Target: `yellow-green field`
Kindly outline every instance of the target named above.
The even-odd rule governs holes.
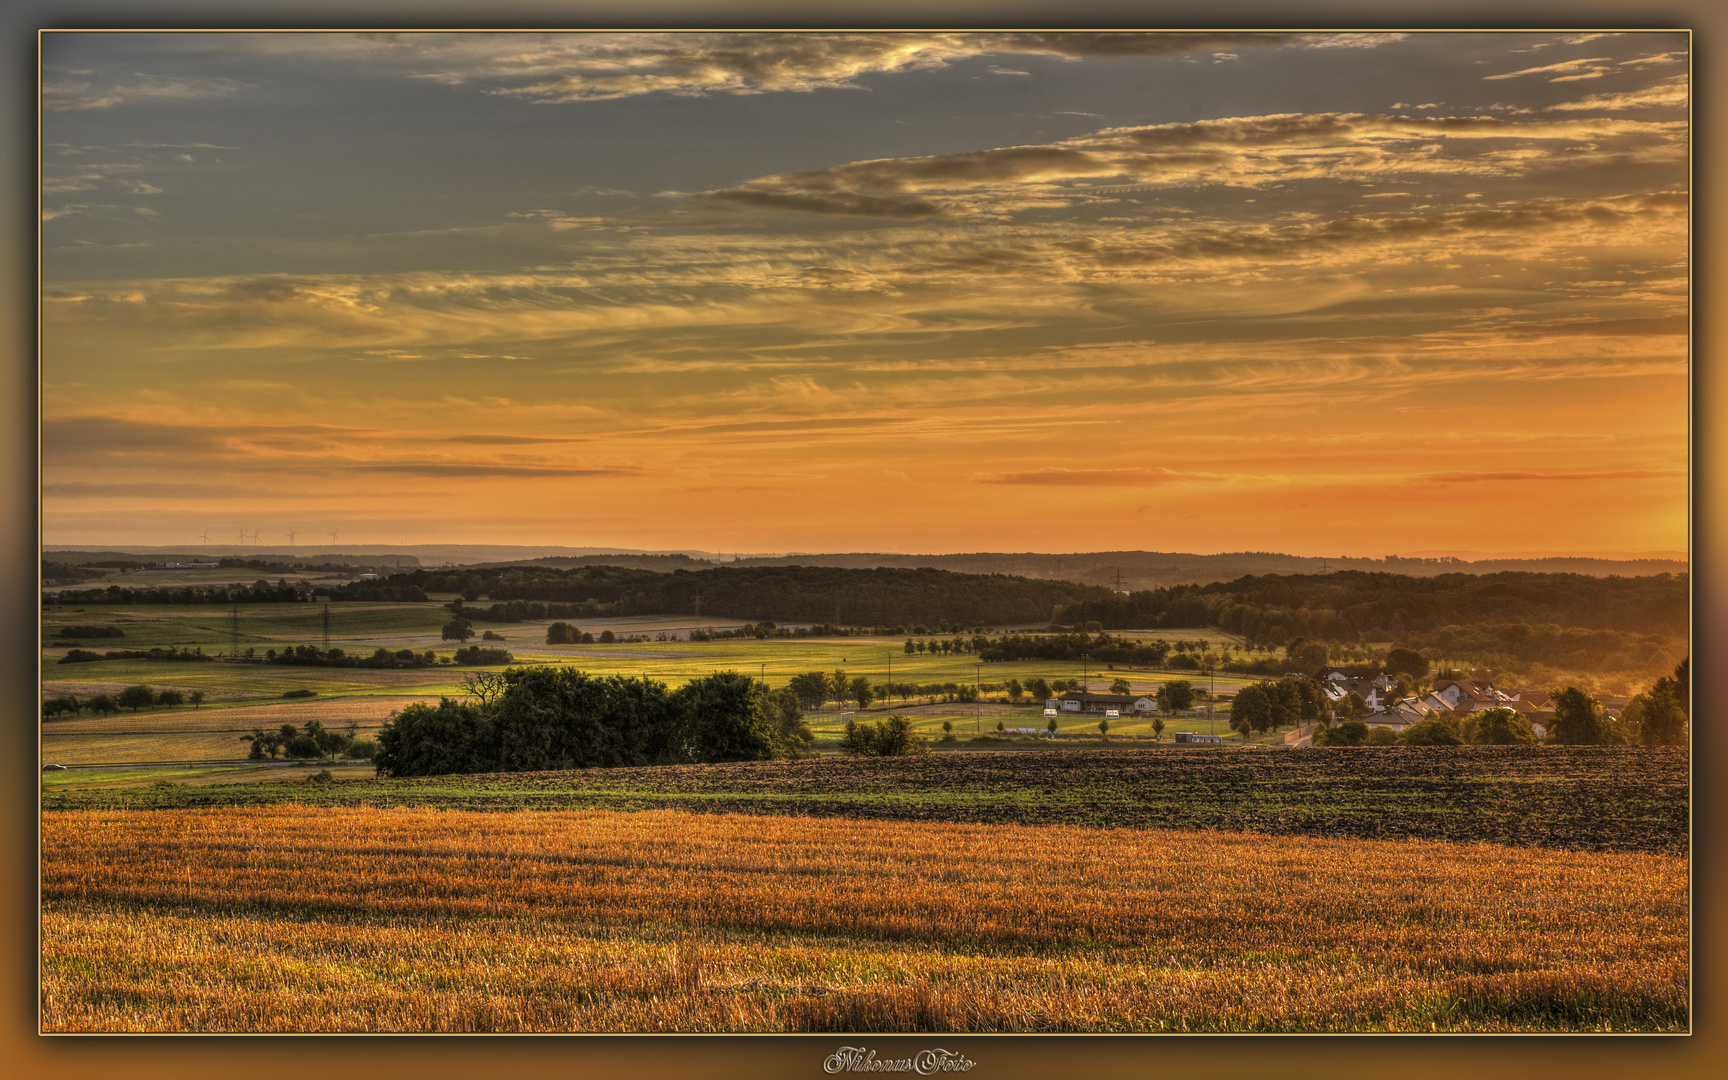
[[[82,762],[224,759],[245,755],[240,734],[318,719],[329,728],[355,723],[371,731],[408,701],[461,695],[463,676],[476,669],[452,666],[402,670],[313,667],[221,661],[198,663],[130,659],[60,664],[69,646],[56,636],[61,627],[87,625],[119,626],[125,638],[92,639],[79,646],[95,651],[200,646],[210,656],[231,652],[234,617],[229,607],[165,605],[87,605],[81,609],[51,609],[43,615],[43,696],[71,693],[81,700],[136,684],[206,693],[205,704],[43,721],[43,761]],[[905,654],[904,638],[726,639],[712,642],[651,639],[687,635],[692,628],[733,628],[739,621],[695,621],[686,615],[582,620],[583,629],[650,638],[641,642],[559,646],[544,644],[546,622],[476,625],[503,634],[504,642],[469,642],[508,648],[518,663],[568,664],[594,673],[651,677],[674,686],[715,671],[736,670],[779,686],[805,671],[844,672],[872,681],[1001,685],[1011,678],[1079,679],[1085,673],[1092,690],[1107,690],[1115,677],[1127,677],[1135,693],[1149,693],[1178,676],[1205,688],[1209,680],[1193,673],[1113,671],[1099,665],[1038,661],[984,664],[970,654]],[[332,603],[330,644],[364,656],[379,648],[451,655],[460,643],[442,640],[440,630],[451,614],[438,603]],[[927,697],[892,698],[855,713],[860,720],[902,712],[930,739],[940,739],[946,721],[960,737],[1004,727],[1045,728],[1041,704],[1027,696],[1016,706],[998,689],[977,706]],[[324,642],[323,605],[240,605],[239,648],[262,656],[266,649]],[[831,704],[809,715],[810,727],[823,739],[838,737],[844,726],[842,711]],[[1208,722],[1204,711],[1167,721],[1167,730],[1227,731],[1221,715]],[[1112,723],[1112,738],[1150,739],[1150,719],[1125,717]],[[1062,732],[1097,734],[1097,718],[1062,715],[1058,722]],[[1176,630],[1150,635],[1172,640],[1223,640],[1218,631]],[[1230,675],[1209,681],[1224,696],[1251,679]],[[316,690],[312,701],[283,700],[285,691]]]

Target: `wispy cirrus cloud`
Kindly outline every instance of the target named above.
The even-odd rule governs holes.
[[[1052,467],[1025,472],[1011,473],[979,478],[979,482],[993,484],[1047,486],[1149,486],[1181,481],[1216,481],[1224,478],[1215,473],[1181,472],[1164,468],[1079,469]]]
[[[53,111],[104,109],[148,101],[218,97],[228,97],[250,88],[252,84],[229,78],[189,78],[133,73],[128,82],[116,82],[101,86],[88,81],[56,80],[45,85],[42,91],[42,108]]]
[[[1581,482],[1586,481],[1663,479],[1687,476],[1685,470],[1611,470],[1595,472],[1575,471],[1523,472],[1466,472],[1434,473],[1413,478],[1418,482],[1440,484],[1518,482]]]
[[[772,175],[699,194],[708,201],[832,215],[905,219],[919,219],[1004,210],[1003,200],[1025,199],[1029,188],[1058,201],[1086,197],[1088,182],[1176,187],[1215,184],[1250,187],[1323,179],[1335,182],[1429,175],[1493,177],[1518,175],[1540,167],[1577,167],[1612,155],[1679,158],[1685,151],[1684,123],[1593,118],[1512,121],[1489,117],[1417,117],[1364,114],[1280,114],[1105,130],[1055,143],[920,157],[859,161],[808,172]]]
[[[681,96],[740,95],[858,87],[864,76],[942,68],[973,57],[1047,57],[1065,60],[1110,57],[1150,57],[1286,46],[1367,48],[1395,39],[1399,35],[1345,35],[1166,32],[1085,33],[1081,32],[911,33],[713,33],[476,35],[448,34],[270,35],[236,42],[243,49],[349,65],[546,104],[609,100],[648,94]]]

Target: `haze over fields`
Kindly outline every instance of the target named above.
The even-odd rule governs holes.
[[[1689,61],[1685,34],[206,35],[46,34],[43,49],[43,542],[96,550],[128,545],[325,545],[332,551],[482,543],[717,552],[1274,551],[1299,555],[1684,553],[1688,536]]]

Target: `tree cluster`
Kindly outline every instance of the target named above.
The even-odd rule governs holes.
[[[929,753],[928,743],[915,730],[909,718],[900,714],[894,714],[878,722],[857,722],[849,718],[840,745],[845,753],[855,756],[906,756]]]
[[[357,725],[350,723],[346,732],[325,728],[320,720],[314,719],[309,721],[303,729],[291,724],[283,724],[273,733],[255,727],[250,735],[240,736],[241,740],[250,744],[249,759],[257,760],[282,756],[293,759],[310,759],[333,758],[362,746],[369,751],[370,744],[357,738]]]
[[[513,667],[477,702],[442,699],[437,707],[416,703],[405,708],[387,723],[377,742],[374,764],[380,776],[568,769],[764,759],[788,754],[808,745],[786,707],[745,676],[729,671],[697,679],[674,691],[652,679],[591,675],[567,666]]]

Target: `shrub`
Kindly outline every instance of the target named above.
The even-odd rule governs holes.
[[[1376,746],[1392,746],[1398,743],[1398,735],[1389,727],[1382,725],[1370,729],[1365,740],[1365,745]]]
[[[1534,734],[1527,721],[1514,710],[1507,708],[1497,708],[1488,710],[1465,719],[1463,729],[1465,741],[1477,745],[1527,745],[1534,743]]]
[[[74,648],[69,650],[67,654],[59,660],[59,664],[90,662],[94,662],[104,659],[101,655],[92,651]]]
[[[112,626],[73,626],[61,628],[58,632],[58,636],[64,638],[110,638],[125,637],[124,631],[118,627]]]
[[[896,713],[881,722],[860,724],[850,718],[847,722],[845,735],[841,741],[842,750],[857,756],[907,756],[929,753],[929,747],[922,737],[917,733],[908,717]]]
[[[1430,717],[1410,726],[1398,740],[1400,744],[1412,746],[1461,745],[1463,740],[1459,731],[1449,719]]]
[[[1350,720],[1333,727],[1316,731],[1314,738],[1314,745],[1339,746],[1359,746],[1366,742],[1369,730],[1366,724],[1359,720]]]
[[[297,689],[284,692],[281,696],[287,699],[297,699],[308,698],[316,695],[317,691],[309,689]]]
[[[492,630],[486,630],[482,635],[482,640],[493,641],[503,641],[507,639],[504,636]]]
[[[513,662],[513,654],[506,649],[474,645],[458,649],[454,654],[453,661],[457,664],[480,665],[501,665]]]

